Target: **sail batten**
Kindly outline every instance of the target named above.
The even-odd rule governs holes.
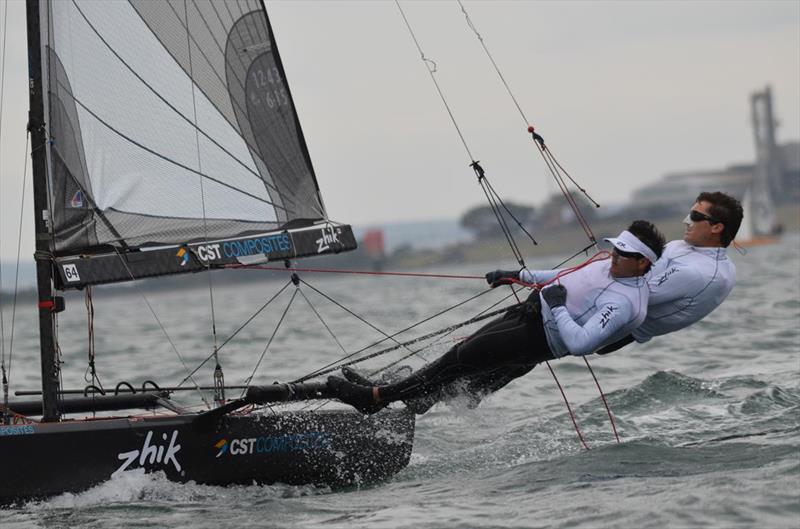
[[[60,2],[41,1],[43,67],[46,72],[45,102],[53,253],[62,256],[101,252],[107,246],[127,250],[187,244],[208,239],[224,240],[278,230],[297,219],[328,220],[265,9],[258,1],[213,2],[189,0],[178,8],[170,2],[139,1],[93,2],[76,0]]]

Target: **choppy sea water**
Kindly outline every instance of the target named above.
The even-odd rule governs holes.
[[[369,528],[420,527],[800,527],[800,239],[790,235],[779,245],[751,248],[746,256],[730,251],[737,266],[738,284],[725,304],[705,320],[688,329],[590,361],[606,393],[622,442],[617,444],[590,374],[580,358],[551,362],[574,408],[590,450],[582,449],[550,372],[542,365],[471,410],[460,402],[438,406],[418,420],[414,450],[409,467],[387,482],[340,491],[283,485],[222,487],[172,483],[157,474],[131,472],[79,494],[68,494],[0,511],[2,527],[317,527]],[[97,364],[101,381],[109,387],[124,379],[138,385],[147,378],[168,386],[187,373],[170,340],[187,366],[194,367],[211,352],[209,289],[160,291],[148,288],[145,295],[160,325],[135,287],[126,292],[97,288],[94,293]],[[306,296],[348,353],[382,337],[310,288],[302,284],[254,379],[258,383],[294,379],[344,354],[302,295]],[[482,291],[480,281],[364,277],[303,274],[303,280],[390,333]],[[250,374],[295,290],[291,286],[220,352],[227,384],[237,384]],[[283,286],[285,278],[273,272],[255,272],[265,281],[214,288],[216,325],[222,341]],[[66,387],[83,388],[87,359],[86,313],[81,297],[71,297],[58,323]],[[14,389],[39,387],[35,314],[27,309],[18,315],[12,371]],[[507,294],[498,289],[410,333],[409,337],[473,316]],[[469,331],[461,329],[422,354],[433,358]],[[483,275],[484,267],[470,265],[438,272]],[[199,371],[197,382],[210,384],[211,368]],[[370,367],[396,359],[396,355],[371,361]],[[176,395],[177,400],[196,400],[195,393]]]

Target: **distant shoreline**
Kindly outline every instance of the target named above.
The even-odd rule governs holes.
[[[390,251],[381,264],[383,270],[410,270],[469,263],[482,264],[491,262],[494,267],[518,266],[511,256],[508,244],[503,237],[497,238],[461,241],[434,248],[424,245],[420,247],[398,244],[394,251]],[[525,259],[554,259],[554,265],[590,244],[585,234],[576,226],[543,229],[533,233],[539,243],[535,246],[525,237],[516,238]],[[299,261],[298,266],[356,270],[371,270],[376,264],[360,251],[345,254]],[[158,279],[148,279],[140,284],[146,291],[192,288],[199,282],[208,283],[192,273],[190,277],[177,277]],[[778,207],[776,211],[778,221],[782,224],[786,235],[800,233],[800,204],[789,204]],[[23,303],[36,297],[33,261],[21,265],[20,288],[17,299]],[[607,219],[592,222],[592,228],[597,240],[616,234],[626,226],[619,219]],[[680,219],[655,219],[655,222],[669,240],[682,238],[684,229]],[[215,277],[224,276],[224,282],[236,283],[265,280],[263,275],[251,276],[235,271],[215,271]],[[13,263],[3,262],[4,281],[6,285],[13,277]],[[14,292],[5,288],[0,299],[3,306],[12,304]],[[132,293],[129,283],[102,287],[117,290],[122,294]],[[425,222],[414,222],[407,225],[425,231]],[[432,222],[440,227],[447,222],[437,220]],[[387,224],[399,227],[402,223]]]
[[[508,244],[504,238],[498,237],[455,244],[438,250],[427,250],[413,251],[403,255],[390,255],[385,262],[385,268],[416,268],[457,263],[495,263],[498,267],[507,262],[513,263]],[[516,237],[518,243],[524,256],[532,258],[566,258],[588,245],[589,241],[585,233],[576,226],[547,228],[533,233],[538,243],[535,247],[526,237]],[[783,226],[784,234],[800,233],[800,204],[787,204],[776,208],[777,221]],[[618,234],[632,220],[607,219],[592,222],[592,230],[597,240]],[[667,240],[682,239],[684,231],[683,219],[670,217],[652,220],[664,234]]]

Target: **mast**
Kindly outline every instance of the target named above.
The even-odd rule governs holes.
[[[53,293],[49,221],[46,144],[42,75],[42,68],[40,24],[40,0],[28,0],[26,4],[27,24],[30,104],[28,129],[31,136],[31,149],[35,228],[36,261],[37,281],[43,404],[42,421],[57,421],[61,417],[58,407],[59,375],[59,368],[54,335],[54,314],[56,310],[56,304]]]

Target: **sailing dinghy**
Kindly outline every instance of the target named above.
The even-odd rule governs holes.
[[[326,384],[312,381],[264,386],[248,385],[240,398],[226,401],[221,369],[214,370],[214,406],[203,412],[187,411],[170,399],[170,390],[151,384],[140,391],[108,395],[89,386],[81,397],[61,387],[55,317],[65,307],[61,291],[88,289],[96,285],[199,272],[256,262],[273,262],[352,250],[357,246],[351,227],[328,219],[267,14],[261,0],[151,2],[143,0],[107,2],[27,0],[27,16],[30,87],[29,129],[32,155],[42,387],[40,400],[9,400],[6,384],[0,438],[4,480],[0,480],[0,503],[84,490],[127,470],[162,471],[170,480],[208,484],[269,483],[346,485],[384,479],[408,465],[415,428],[413,413],[389,409],[369,418],[350,410],[250,412],[265,403],[328,398]],[[137,415],[140,409],[156,409],[157,414]]]

